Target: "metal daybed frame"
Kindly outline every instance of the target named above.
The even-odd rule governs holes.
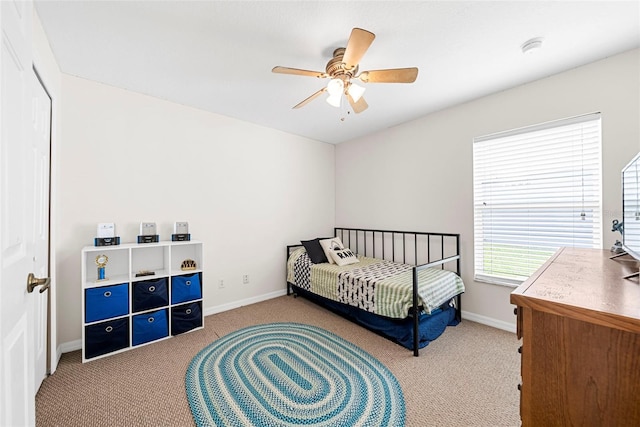
[[[345,246],[358,254],[400,263],[413,265],[413,287],[412,291],[413,303],[408,316],[413,318],[413,356],[419,356],[419,332],[421,307],[418,302],[418,272],[424,269],[438,267],[442,269],[449,265],[449,269],[460,276],[460,255],[459,234],[368,229],[357,228],[335,227],[333,236],[340,237]],[[461,321],[461,293],[455,296],[455,317],[457,321]],[[287,295],[298,295],[291,287],[296,286],[287,280]],[[297,245],[287,245],[287,261],[292,250],[301,246]],[[455,263],[455,268],[450,267]]]

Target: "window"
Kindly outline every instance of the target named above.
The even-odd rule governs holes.
[[[508,285],[517,285],[530,276],[561,246],[601,248],[601,137],[600,114],[596,113],[476,138],[473,145],[474,183],[474,216],[475,280]]]

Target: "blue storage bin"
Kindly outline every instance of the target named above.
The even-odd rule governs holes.
[[[129,318],[125,317],[100,323],[85,326],[85,358],[88,359],[129,347]]]
[[[88,323],[124,315],[128,314],[129,310],[129,304],[128,283],[125,283],[117,285],[91,288],[85,290],[85,322]]]
[[[133,283],[133,299],[132,304],[134,313],[135,312],[143,311],[168,305],[168,282],[167,278],[158,278],[160,279],[147,280]]]
[[[186,304],[174,307],[171,310],[171,335],[177,335],[202,326],[202,317],[201,302],[195,302]]]
[[[175,304],[183,302],[190,301],[202,298],[201,283],[201,273],[196,273],[191,275],[173,276],[171,279],[171,300],[172,304]]]
[[[163,338],[168,336],[168,325],[167,310],[163,309],[154,312],[141,314],[133,316],[133,346]]]

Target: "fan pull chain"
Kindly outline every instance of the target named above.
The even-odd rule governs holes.
[[[343,95],[341,99],[340,110],[341,112],[340,121],[343,122],[350,116],[351,112],[348,101],[347,102],[346,96]]]

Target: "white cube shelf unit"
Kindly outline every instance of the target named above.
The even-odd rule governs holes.
[[[204,324],[202,300],[203,270],[203,243],[198,241],[165,241],[156,243],[139,244],[133,243],[114,246],[87,246],[82,249],[82,352],[83,363],[171,337],[175,335],[202,328]],[[100,254],[107,257],[104,279],[99,280],[97,258]],[[196,269],[182,270],[184,260],[194,260]]]

